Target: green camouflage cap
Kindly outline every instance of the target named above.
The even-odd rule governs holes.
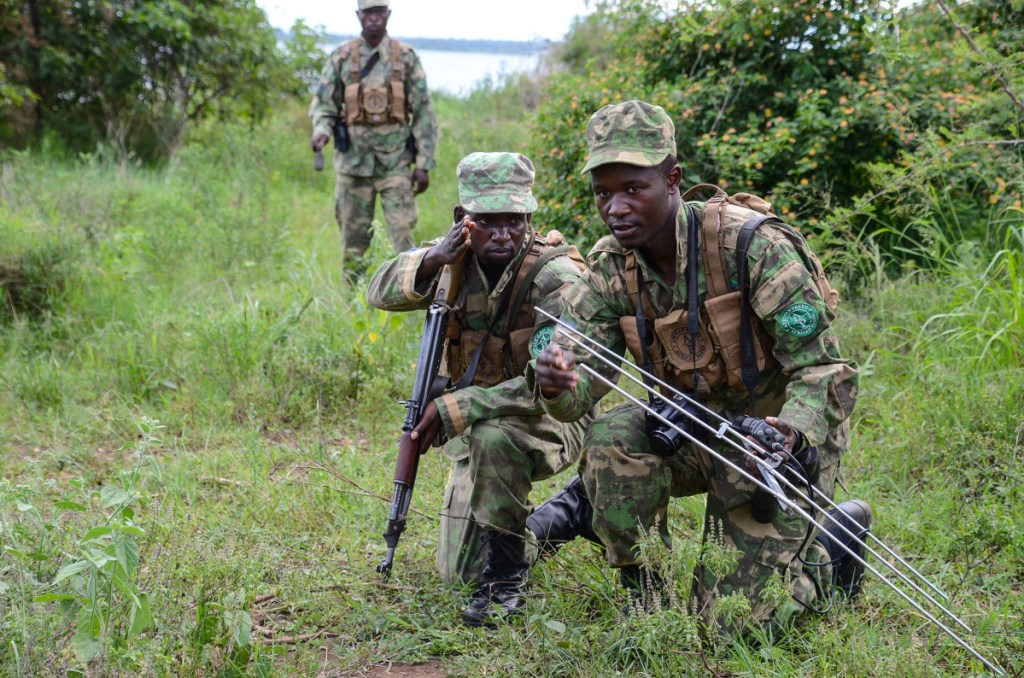
[[[358,8],[360,11],[365,10],[376,7],[389,7],[389,0],[358,0]]]
[[[623,103],[605,106],[591,116],[585,136],[588,144],[589,158],[582,172],[586,173],[596,167],[612,163],[622,163],[646,167],[656,166],[668,156],[677,152],[675,140],[674,124],[662,107],[636,100],[631,100]]]
[[[534,213],[538,205],[532,193],[535,172],[533,163],[526,157],[518,153],[500,152],[485,153],[475,152],[465,157],[457,167],[460,204],[471,213]]]

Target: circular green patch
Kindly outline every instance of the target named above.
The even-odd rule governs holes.
[[[530,344],[530,352],[533,357],[537,357],[550,342],[554,334],[554,326],[548,325],[537,329],[531,339]]]
[[[798,337],[804,337],[813,333],[819,325],[819,315],[817,311],[812,305],[801,302],[787,307],[781,314],[779,320],[782,330],[791,335]]]

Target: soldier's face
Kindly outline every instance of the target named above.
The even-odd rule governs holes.
[[[504,268],[510,263],[523,243],[532,215],[519,213],[474,214],[470,218],[474,225],[471,235],[471,244],[474,254],[481,263],[487,266]]]
[[[678,209],[678,194],[679,172],[677,165],[668,175],[658,167],[641,167],[620,163],[612,163],[591,169],[591,184],[596,206],[603,221],[623,247],[642,250],[651,247],[668,245],[668,236],[674,240],[675,228],[675,216]]]
[[[384,7],[374,7],[356,12],[359,19],[364,37],[371,41],[376,38],[382,37],[386,30],[388,21],[390,14],[390,10]]]

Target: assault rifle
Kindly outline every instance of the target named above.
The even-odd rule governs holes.
[[[450,379],[438,375],[451,311],[462,277],[462,259],[442,268],[436,292],[427,312],[411,398],[405,401],[406,415],[399,444],[394,481],[394,492],[386,531],[383,535],[387,546],[386,556],[376,568],[386,579],[390,574],[396,547],[405,527],[421,451],[429,448],[433,440],[412,440],[411,433],[419,422],[427,405],[448,387]]]

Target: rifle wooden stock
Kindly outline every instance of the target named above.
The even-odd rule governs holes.
[[[418,468],[421,449],[426,449],[433,442],[429,440],[414,441],[410,434],[419,422],[428,403],[442,393],[450,381],[438,376],[452,304],[457,294],[462,275],[462,261],[443,267],[434,298],[427,312],[411,397],[405,401],[406,415],[399,442],[394,481],[394,491],[387,528],[383,535],[387,546],[386,556],[376,568],[386,579],[390,574],[395,551],[401,535],[404,531]]]
[[[396,483],[403,483],[411,487],[414,485],[418,469],[419,449],[419,443],[411,438],[411,432],[403,432],[399,442],[398,451],[398,455],[394,479]]]

